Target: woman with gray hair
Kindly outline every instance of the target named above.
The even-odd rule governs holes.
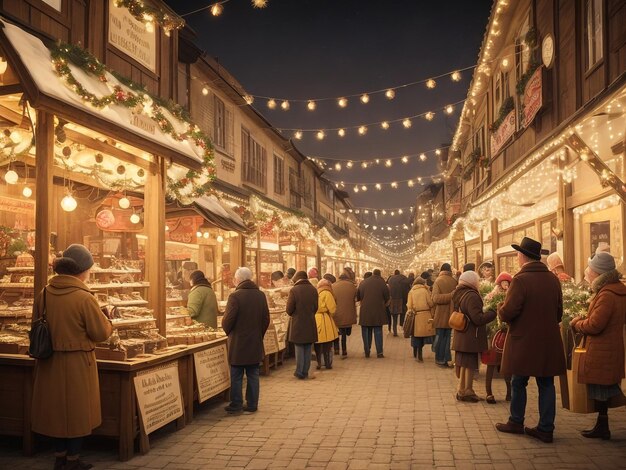
[[[315,316],[318,309],[318,294],[317,290],[309,281],[306,272],[302,271],[298,271],[293,277],[294,287],[290,290],[286,307],[286,311],[290,318],[289,336],[288,340],[293,343],[295,347],[296,365],[294,376],[299,379],[314,378],[314,376],[309,376],[309,371],[312,353],[312,345],[318,341],[317,327]]]

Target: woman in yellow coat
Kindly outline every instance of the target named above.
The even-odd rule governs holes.
[[[317,370],[321,369],[322,355],[324,358],[324,364],[327,369],[332,369],[332,365],[333,355],[331,350],[334,340],[338,338],[338,329],[333,318],[336,311],[336,301],[333,293],[331,281],[323,279],[318,282],[317,286],[319,298],[318,299],[318,308],[315,317],[317,328],[318,341],[314,345],[316,354],[317,366]]]
[[[420,276],[415,279],[411,290],[408,295],[407,308],[415,313],[414,329],[411,336],[411,344],[413,348],[413,354],[418,362],[423,362],[423,355],[422,350],[427,337],[433,336],[435,332],[432,321],[433,315],[432,310],[434,306],[429,288],[426,285],[426,280]]]

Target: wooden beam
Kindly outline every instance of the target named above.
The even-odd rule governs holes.
[[[35,239],[35,253],[34,260],[35,264],[34,287],[35,294],[39,293],[47,284],[50,250],[49,246],[50,242],[49,237],[51,230],[50,214],[53,201],[53,175],[54,137],[54,115],[38,110],[37,119],[36,146],[37,150],[36,197],[35,231],[37,235]]]
[[[21,93],[24,91],[23,90],[22,86],[18,83],[14,84],[0,86],[0,95],[4,96],[5,95],[13,94],[17,93]]]

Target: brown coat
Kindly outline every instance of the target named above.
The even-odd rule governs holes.
[[[434,282],[432,289],[432,297],[435,304],[434,323],[434,328],[441,328],[450,329],[449,322],[449,318],[452,311],[452,294],[457,285],[457,281],[452,276],[450,272],[446,271],[442,271]]]
[[[414,330],[412,336],[417,337],[426,337],[434,335],[434,331],[432,326],[432,322],[428,321],[432,319],[432,310],[434,306],[429,288],[424,284],[415,284],[408,294],[407,309],[415,312]]]
[[[229,295],[225,312],[222,322],[222,327],[228,336],[228,353],[229,363],[235,366],[254,365],[263,361],[265,354],[263,344],[263,338],[270,322],[269,310],[265,294],[259,290],[258,286],[251,280],[241,281],[233,293]]]
[[[463,332],[455,331],[453,336],[452,349],[459,352],[476,353],[486,351],[488,348],[486,325],[496,317],[496,312],[492,311],[487,312],[483,312],[483,301],[478,291],[471,287],[464,284],[459,284],[453,294],[453,305],[459,306],[461,312],[465,314],[469,321],[467,329]]]
[[[386,306],[390,298],[389,288],[381,276],[373,275],[360,282],[357,293],[357,299],[361,302],[359,324],[363,326],[381,326],[388,323]]]
[[[317,342],[317,327],[315,317],[318,307],[318,291],[306,278],[298,281],[290,291],[287,302],[286,309],[287,314],[291,317],[290,321],[288,341],[297,344],[309,344]]]
[[[498,311],[498,315],[502,321],[507,322],[509,326],[504,349],[501,369],[502,375],[513,375],[543,377],[551,377],[564,374],[566,370],[564,350],[559,326],[563,313],[563,301],[560,281],[540,262],[530,262],[525,264],[513,278],[504,303]]]
[[[336,299],[337,307],[334,319],[338,328],[343,328],[350,327],[355,324],[357,319],[356,306],[357,289],[354,283],[348,280],[340,280],[333,284],[333,289]]]
[[[46,312],[53,344],[54,353],[50,358],[36,361],[32,406],[32,430],[43,435],[62,438],[82,437],[91,434],[92,430],[101,424],[101,409],[98,373],[94,351],[95,343],[105,341],[112,333],[111,323],[101,311],[97,301],[84,283],[74,276],[58,275],[51,279],[46,289]],[[43,311],[43,292],[36,297],[33,318],[39,318]]]
[[[626,286],[620,282],[618,272],[614,270],[597,277],[592,286],[597,293],[591,303],[587,318],[575,324],[575,328],[586,335],[586,355],[584,369],[579,370],[578,379],[582,383],[606,385],[619,384],[625,376],[624,365],[624,348],[623,331],[626,318]]]

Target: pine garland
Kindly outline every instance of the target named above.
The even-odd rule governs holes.
[[[581,316],[586,317],[587,315],[591,295],[589,291],[576,285],[572,281],[562,282],[563,304],[563,316],[562,323],[565,328],[569,328],[570,320],[576,316]]]
[[[146,4],[141,0],[116,0],[114,4],[118,7],[125,7],[134,18],[141,22],[157,22],[165,31],[176,30],[183,28],[185,24],[185,21],[179,17],[171,15],[161,8],[156,8]]]
[[[184,178],[176,181],[168,176],[167,179],[169,196],[179,200],[184,200],[183,191],[191,198],[202,196],[210,192],[211,183],[215,178],[216,174],[212,144],[208,136],[190,121],[188,113],[179,105],[150,95],[143,86],[137,84],[110,71],[96,58],[79,46],[60,43],[50,49],[54,68],[57,74],[64,79],[68,86],[85,101],[99,109],[111,104],[121,105],[134,111],[148,116],[157,123],[161,131],[169,135],[175,140],[180,141],[190,140],[197,146],[203,149],[202,170],[189,169]],[[69,62],[96,77],[103,83],[108,83],[106,72],[110,73],[129,88],[136,91],[128,91],[117,85],[113,86],[110,95],[98,96],[86,89],[73,75]],[[187,132],[177,133],[173,124],[164,113],[165,109],[177,119],[187,125]],[[204,182],[199,182],[202,177],[206,178]]]
[[[507,97],[501,106],[498,114],[498,118],[489,126],[490,130],[494,133],[496,132],[509,114],[515,107],[513,97]]]

